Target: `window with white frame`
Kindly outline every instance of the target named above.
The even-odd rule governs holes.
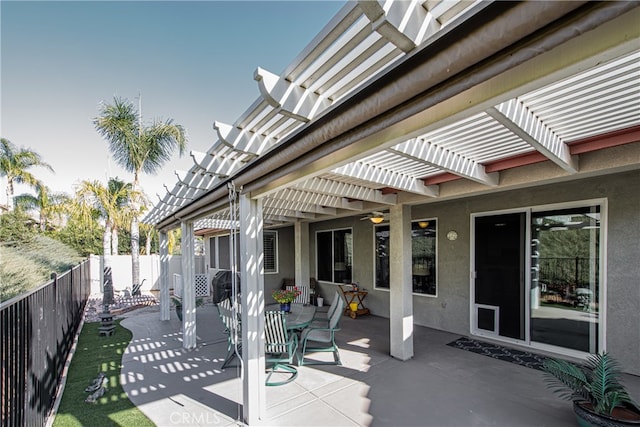
[[[209,238],[209,264],[211,268],[227,270],[231,270],[230,253],[230,235],[223,235],[213,236]],[[278,273],[278,236],[277,231],[271,230],[263,230],[264,273]],[[236,248],[237,252],[236,256],[239,260],[239,244]]]
[[[269,230],[264,230],[263,233],[263,252],[264,256],[263,263],[265,273],[278,273],[278,236],[277,231]]]
[[[411,237],[412,241],[412,273],[413,293],[435,296],[437,290],[436,269],[437,219],[424,219],[422,220],[412,221]],[[390,249],[389,244],[390,228],[388,224],[383,224],[374,227],[374,245],[375,259],[374,263],[375,273],[375,289],[389,289],[390,279]]]
[[[316,234],[316,260],[318,280],[327,282],[338,283],[351,283],[352,279],[352,229],[340,229],[338,230],[318,231]]]

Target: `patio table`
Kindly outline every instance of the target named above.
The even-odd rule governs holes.
[[[291,311],[286,316],[286,326],[288,330],[298,330],[307,327],[312,321],[316,311],[316,307],[312,305],[308,305],[295,303],[291,303]],[[270,304],[265,306],[265,311],[280,311],[280,304]]]

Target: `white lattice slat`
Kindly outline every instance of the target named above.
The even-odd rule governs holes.
[[[210,281],[209,280],[209,274],[195,274],[195,293],[196,297],[209,297],[210,295],[211,289],[209,285]]]

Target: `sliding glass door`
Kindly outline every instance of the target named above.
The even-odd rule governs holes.
[[[598,206],[560,210],[533,212],[531,216],[531,248],[531,314],[530,331],[531,341],[586,352],[593,352],[597,351],[599,313],[600,267],[600,210]]]
[[[525,297],[524,276],[524,259],[525,215],[521,213],[503,215],[478,217],[475,220],[475,263],[476,267],[475,278],[475,314],[478,321],[477,326],[484,331],[501,336],[523,340],[525,329],[524,304]]]
[[[530,209],[519,212],[473,217],[474,235],[474,266],[472,321],[474,333],[505,338],[540,347],[557,347],[573,351],[593,353],[599,351],[599,332],[601,325],[600,303],[602,268],[602,247],[601,205],[547,209]]]

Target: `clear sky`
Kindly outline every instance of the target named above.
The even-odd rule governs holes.
[[[105,184],[107,176],[132,181],[133,177],[110,160],[107,144],[96,132],[91,120],[98,115],[100,102],[111,102],[116,95],[135,102],[141,92],[143,120],[172,118],[187,129],[189,138],[187,153],[181,159],[176,155],[157,176],[141,176],[141,184],[154,203],[165,193],[162,183],[172,188],[176,181],[174,170],[187,170],[192,165],[189,150],[206,151],[217,138],[212,126],[214,120],[232,124],[260,94],[252,73],[259,66],[276,74],[280,73],[344,5],[345,1],[232,1],[171,2],[167,1],[0,1],[0,135],[16,145],[37,151],[54,169],[55,175],[37,167],[30,170],[54,191],[72,194],[74,185],[83,180],[99,180]],[[0,178],[0,203],[6,203],[5,181]],[[18,187],[16,195],[28,190],[24,187]]]

